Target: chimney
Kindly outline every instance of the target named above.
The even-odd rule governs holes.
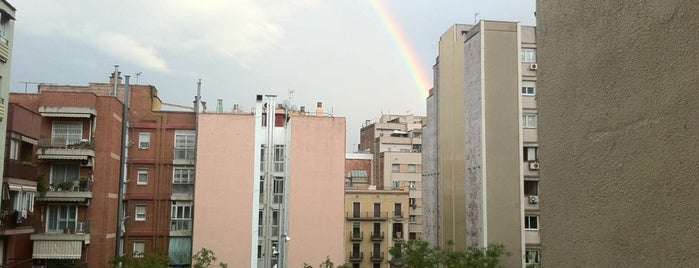
[[[217,99],[217,107],[216,112],[219,113],[223,113],[223,99]]]
[[[239,104],[234,104],[233,107],[232,112],[236,113],[240,113],[239,112],[240,109]]]
[[[122,82],[121,71],[117,72],[117,80],[118,84],[122,84]],[[109,84],[114,84],[114,73],[110,73],[109,80]]]
[[[300,106],[300,114],[304,114],[306,113],[306,109],[305,109],[306,107],[304,106]]]
[[[317,116],[323,116],[323,109],[322,102],[317,102],[316,115]]]

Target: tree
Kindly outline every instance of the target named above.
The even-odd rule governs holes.
[[[143,255],[142,257],[135,258],[124,256],[115,259],[109,262],[110,265],[115,268],[121,267],[126,268],[166,268],[170,266],[170,261],[168,256],[160,252],[151,252]],[[121,264],[121,266],[118,265]]]
[[[192,267],[195,268],[207,268],[214,263],[217,259],[216,255],[215,254],[212,250],[204,248],[203,248],[198,252],[192,256]],[[227,268],[229,266],[225,263],[219,263],[219,267],[223,268]]]
[[[474,268],[495,268],[500,267],[499,262],[499,258],[503,255],[509,254],[504,249],[504,245],[489,245],[488,247],[480,249],[476,248],[469,248],[466,252],[452,250],[452,241],[446,249],[441,249],[438,247],[430,247],[427,242],[419,240],[411,240],[407,242],[401,242],[394,245],[389,251],[392,257],[389,263],[394,266],[406,268],[434,268],[440,265],[447,268],[461,268],[465,267]]]
[[[319,268],[348,268],[352,267],[347,264],[345,264],[335,267],[334,263],[329,259],[329,256],[327,256],[325,261],[320,264],[319,263]],[[303,268],[312,268],[314,267],[306,263],[305,262]]]

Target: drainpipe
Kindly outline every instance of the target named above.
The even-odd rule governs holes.
[[[126,75],[125,78],[125,89],[123,105],[122,126],[122,136],[121,147],[120,168],[119,185],[118,196],[118,208],[116,238],[117,240],[115,257],[118,261],[123,254],[123,248],[124,244],[123,235],[123,227],[125,223],[124,209],[124,193],[125,185],[127,182],[127,169],[126,171],[127,164],[128,132],[128,117],[129,109],[130,89],[129,80],[130,76]],[[116,91],[117,83],[115,78],[115,98],[116,96]],[[121,267],[121,262],[119,262],[117,266]],[[117,66],[119,65],[115,65],[115,75]]]

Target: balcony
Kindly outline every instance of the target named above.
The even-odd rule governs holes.
[[[349,255],[349,261],[352,262],[361,262],[363,258],[363,252],[350,252]]]
[[[397,211],[392,214],[392,216],[394,221],[402,221],[404,217],[402,211]]]
[[[80,241],[86,244],[90,244],[90,226],[88,221],[82,221],[80,222],[75,222],[74,226],[70,226],[62,230],[51,229],[45,230],[45,232],[43,228],[36,228],[42,233],[32,234],[31,237],[31,241]]]
[[[11,210],[9,211],[2,211],[0,214],[0,235],[30,234],[34,232],[34,225],[35,217],[33,212],[29,211],[21,211]]]
[[[349,237],[350,241],[361,241],[363,238],[363,232],[353,232],[352,230],[349,234]]]
[[[78,142],[69,141],[69,139],[65,137],[55,137],[51,138],[43,138],[39,139],[38,148],[39,148],[36,153],[39,160],[82,160],[86,165],[89,159],[95,156],[94,145],[94,141],[92,140],[83,139]]]
[[[353,212],[355,213],[350,212],[346,212],[346,219],[351,220],[368,220],[379,221],[383,221],[388,219],[388,212]]]
[[[31,163],[27,162],[23,162],[14,160],[5,160],[4,177],[7,178],[14,178],[32,180],[36,180],[37,176],[37,170],[35,165]]]
[[[60,202],[80,202],[85,203],[93,197],[92,188],[92,180],[76,180],[71,182],[64,182],[57,185],[51,185],[44,195],[36,198],[37,201]]]
[[[384,232],[372,232],[371,235],[371,240],[374,241],[383,241],[384,239]]]
[[[382,262],[384,259],[384,252],[372,252],[371,255],[371,261],[374,262]]]
[[[171,231],[191,231],[192,229],[192,219],[172,219],[171,222]]]

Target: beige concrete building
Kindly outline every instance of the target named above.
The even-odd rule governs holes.
[[[347,256],[345,262],[351,264],[353,268],[364,267],[382,268],[390,265],[386,262],[391,259],[388,251],[395,243],[407,239],[406,229],[409,225],[405,216],[411,211],[406,202],[409,192],[401,190],[345,190],[345,216],[346,222],[345,227]]]
[[[699,175],[699,65],[699,34],[699,2],[692,0],[662,1],[619,1],[607,2],[538,0],[537,5],[540,75],[540,126],[542,213],[542,264],[548,267],[698,267],[699,227],[699,209],[697,179]]]
[[[7,138],[7,126],[8,116],[7,112],[9,108],[10,74],[11,67],[12,51],[16,10],[8,1],[2,0],[0,3],[0,148],[6,148]],[[15,249],[8,248],[10,240],[13,238],[4,232],[0,231],[0,265],[10,264],[6,259],[6,255],[14,257],[14,253],[10,253]],[[5,165],[5,153],[0,154],[0,174],[3,170]],[[3,198],[0,202],[7,202],[9,198]],[[0,179],[0,185],[2,185],[2,179]]]
[[[474,26],[454,25],[440,39],[440,52],[435,68],[435,85],[428,99],[428,116],[423,147],[423,173],[424,227],[425,239],[435,245],[444,246],[451,240],[456,250],[465,250],[469,247],[484,247],[490,244],[503,244],[510,255],[501,258],[506,267],[522,266],[539,262],[538,177],[536,118],[536,71],[534,29],[511,22],[481,21]]]
[[[259,95],[253,114],[233,113],[200,114],[198,120],[197,153],[194,212],[193,243],[194,252],[203,247],[214,250],[221,261],[236,267],[302,267],[304,263],[317,265],[328,257],[335,261],[344,259],[345,248],[343,182],[345,147],[345,119],[324,115],[320,104],[315,114],[295,111],[289,108],[275,105],[275,97]],[[269,113],[266,107],[278,107],[274,113]]]

